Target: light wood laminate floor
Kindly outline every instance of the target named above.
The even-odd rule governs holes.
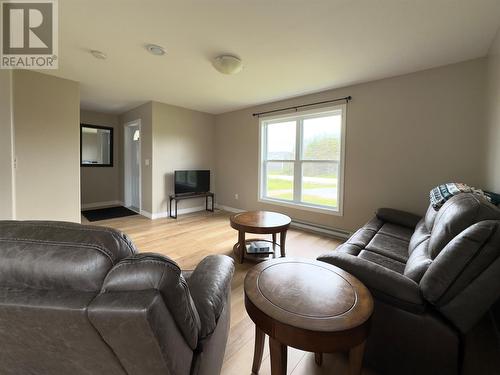
[[[180,216],[177,220],[164,218],[153,221],[139,215],[96,222],[91,224],[114,227],[128,234],[141,252],[157,252],[168,256],[174,260],[184,269],[192,269],[208,254],[224,254],[232,256],[232,248],[237,239],[237,232],[229,227],[229,214],[220,210],[214,213],[203,212]],[[222,371],[222,375],[244,375],[251,374],[254,342],[254,325],[245,311],[243,292],[243,280],[252,263],[237,264],[232,285],[231,328]],[[325,355],[323,364],[320,368],[314,363],[314,354],[288,348],[288,374],[299,375],[347,374],[347,361],[344,355]],[[340,240],[295,229],[290,229],[287,236],[287,257],[303,257],[313,259],[325,252],[330,251],[340,244]],[[267,342],[260,374],[270,375],[269,352]],[[363,374],[371,374],[368,370]]]

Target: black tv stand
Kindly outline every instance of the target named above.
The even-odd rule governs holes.
[[[195,193],[177,194],[173,194],[169,196],[169,217],[172,218],[177,219],[177,213],[178,201],[188,199],[196,198],[205,197],[206,203],[206,211],[214,212],[214,200],[215,194],[211,192],[206,192],[204,193]],[[172,204],[173,201],[175,201],[175,215],[173,215]],[[211,207],[209,210],[208,201],[209,196],[211,199]]]

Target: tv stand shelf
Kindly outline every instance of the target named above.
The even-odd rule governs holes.
[[[214,212],[214,200],[215,194],[211,192],[207,192],[203,193],[199,193],[175,194],[169,195],[169,217],[172,218],[177,219],[177,213],[178,201],[188,199],[196,198],[205,197],[206,205],[206,211]],[[175,201],[175,215],[173,215],[172,202]],[[211,207],[209,210],[208,201],[209,196],[211,199]]]

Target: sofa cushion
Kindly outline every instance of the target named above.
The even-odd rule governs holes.
[[[431,231],[433,228],[435,219],[437,215],[437,211],[431,206],[430,204],[426,212],[424,219],[425,224],[429,231]]]
[[[429,243],[429,239],[428,237],[418,245],[411,253],[404,270],[404,275],[410,278],[416,282],[420,282],[420,281],[432,262],[431,258],[430,258],[428,245]]]
[[[390,223],[384,223],[382,227],[380,229],[378,233],[390,236],[409,242],[414,232],[414,229],[410,229],[410,228]]]
[[[423,242],[429,239],[430,235],[430,232],[426,225],[425,219],[422,219],[417,225],[414,232],[411,237],[409,244],[409,254],[411,255],[412,252]]]
[[[406,263],[408,256],[408,246],[409,242],[395,237],[382,234],[378,233],[373,238],[366,247],[366,249],[371,251],[388,257],[396,260],[403,263]]]
[[[377,233],[377,231],[363,227],[357,231],[348,239],[347,243],[349,243],[359,247],[360,248],[364,248],[372,239]]]
[[[358,255],[367,245],[373,238],[377,234],[378,230],[382,227],[384,223],[376,217],[374,217],[367,223],[361,228],[354,233],[347,241],[347,242],[337,247],[336,250],[342,252],[353,255]]]
[[[405,264],[396,260],[377,253],[366,250],[362,250],[359,254],[359,257],[367,260],[382,266],[388,269],[392,270],[401,274],[403,273],[405,268]]]

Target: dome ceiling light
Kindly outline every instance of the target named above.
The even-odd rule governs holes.
[[[215,69],[221,73],[230,75],[239,73],[242,70],[243,66],[242,60],[237,57],[232,55],[220,55],[213,60],[213,65]]]

